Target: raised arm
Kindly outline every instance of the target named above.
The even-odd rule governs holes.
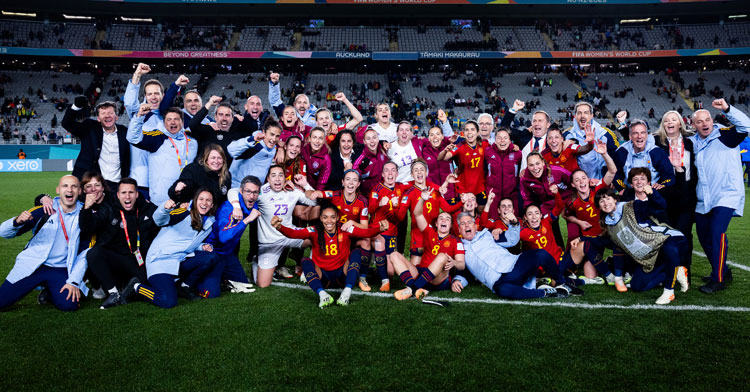
[[[346,125],[346,129],[353,130],[363,121],[363,117],[360,112],[348,99],[343,92],[340,92],[335,95],[336,100],[343,103],[347,108],[352,117],[351,121],[348,121]]]
[[[89,132],[89,128],[86,124],[86,120],[78,121],[78,117],[82,110],[88,110],[88,103],[87,98],[83,96],[80,96],[75,98],[74,104],[69,107],[66,111],[61,122],[62,127],[73,135],[80,138],[84,137]],[[84,113],[88,120],[88,111],[82,113]]]
[[[127,114],[132,118],[139,111],[140,103],[138,96],[140,89],[140,85],[141,77],[151,71],[151,68],[147,64],[139,63],[136,68],[132,77],[128,82],[124,96],[123,101]]]
[[[431,188],[427,188],[421,193],[419,198],[416,203],[414,211],[414,218],[420,231],[424,231],[427,227],[428,223],[426,219],[423,214],[424,201],[429,200],[432,190]]]
[[[604,160],[606,164],[607,171],[603,177],[601,181],[608,185],[612,184],[613,181],[617,172],[617,167],[614,161],[610,156],[607,151],[607,145],[603,142],[598,139],[595,143],[595,151],[601,155]]]
[[[437,124],[441,129],[445,137],[450,137],[454,135],[453,129],[449,123],[447,115],[442,109],[439,109],[437,113]]]
[[[268,97],[269,103],[275,111],[277,118],[281,119],[285,106],[283,102],[282,102],[279,82],[280,76],[278,73],[271,73],[269,77],[269,84]]]

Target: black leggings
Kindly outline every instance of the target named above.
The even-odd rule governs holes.
[[[139,267],[134,255],[130,254],[122,254],[100,246],[96,246],[88,251],[87,258],[89,271],[101,282],[103,290],[107,291],[117,286],[121,286],[128,282],[132,277],[138,277],[142,283],[147,281],[145,265]]]

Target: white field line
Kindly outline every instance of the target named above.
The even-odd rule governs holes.
[[[740,312],[750,312],[750,307],[716,306],[707,305],[703,306],[697,305],[659,305],[645,304],[623,305],[596,303],[564,302],[564,300],[532,301],[516,300],[518,301],[490,298],[486,299],[472,298],[454,298],[432,297],[431,299],[443,302],[458,303],[476,303],[520,306],[537,307],[557,307],[570,308],[593,309],[636,310],[666,310],[689,311]],[[362,292],[354,289],[351,294],[356,295],[394,299],[392,294],[376,292]],[[311,290],[308,286],[278,282],[273,282],[272,285],[280,287],[304,290]],[[341,289],[330,289],[329,292],[339,292]]]
[[[726,263],[730,266],[743,270],[747,272],[750,272],[750,267],[745,265],[734,262],[727,259]],[[693,254],[706,258],[707,257],[705,253],[694,250],[693,249]]]

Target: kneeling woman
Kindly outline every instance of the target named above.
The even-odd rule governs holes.
[[[341,295],[336,303],[343,306],[348,305],[352,288],[357,282],[359,278],[359,262],[361,257],[359,248],[350,253],[351,237],[364,238],[370,238],[387,229],[389,225],[387,220],[380,221],[379,226],[362,229],[355,227],[352,220],[341,227],[338,226],[339,219],[338,210],[332,203],[325,201],[321,204],[319,220],[315,221],[314,226],[303,229],[292,228],[282,225],[282,219],[276,216],[271,218],[271,225],[286,237],[312,241],[312,259],[306,258],[302,260],[302,266],[308,284],[320,297],[319,307],[323,308],[332,304],[335,300],[323,289],[335,286],[345,286]]]
[[[647,291],[663,283],[664,290],[661,296],[656,300],[656,304],[668,304],[675,299],[674,290],[675,282],[679,282],[683,292],[688,290],[687,271],[684,265],[689,256],[687,252],[687,241],[682,233],[656,221],[652,217],[663,213],[666,207],[666,201],[647,184],[644,190],[647,197],[646,201],[638,199],[628,202],[619,202],[619,197],[611,188],[599,190],[594,199],[604,216],[602,227],[614,247],[615,275],[619,275],[624,267],[626,258],[630,258],[642,266],[636,268],[631,283],[631,288],[635,291]]]
[[[188,209],[176,208],[174,201],[169,200],[154,212],[153,217],[155,223],[163,227],[151,245],[146,261],[146,268],[149,285],[137,283],[132,287],[137,293],[152,301],[156,305],[163,308],[176,307],[178,295],[187,299],[196,299],[196,291],[206,298],[218,297],[220,292],[220,282],[223,264],[219,263],[211,245],[202,243],[210,233],[215,220],[214,213],[213,194],[204,188],[198,190]],[[179,279],[179,289],[175,284],[175,278]]]

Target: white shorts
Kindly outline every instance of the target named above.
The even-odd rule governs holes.
[[[278,263],[278,260],[285,248],[301,248],[304,240],[300,239],[295,239],[285,238],[276,242],[267,244],[259,243],[258,267],[262,269],[271,269],[276,267]]]

